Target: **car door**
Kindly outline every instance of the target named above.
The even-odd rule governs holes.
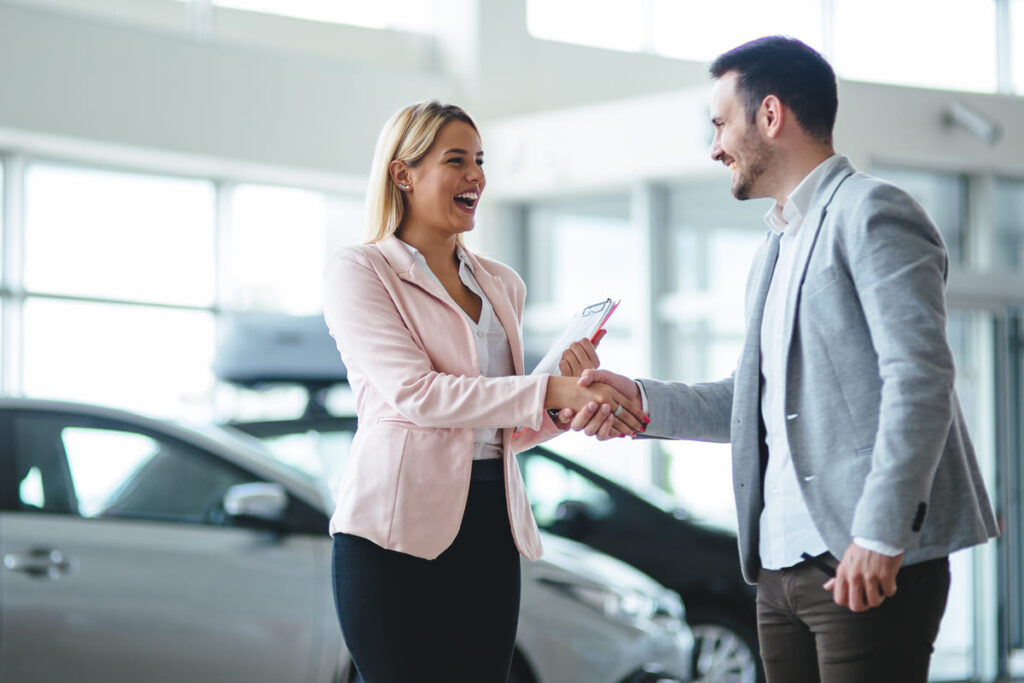
[[[230,486],[259,479],[207,451],[162,433],[118,421],[64,413],[19,411],[6,414],[3,470],[0,523],[0,682],[25,683],[75,680],[111,683],[321,681],[323,602],[329,599],[324,536],[239,527],[224,511],[223,496]]]

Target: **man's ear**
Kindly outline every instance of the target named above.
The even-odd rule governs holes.
[[[773,95],[768,95],[763,100],[758,112],[757,122],[763,133],[766,137],[773,138],[778,136],[781,132],[783,123],[787,114],[781,102],[777,96]]]
[[[389,174],[393,183],[401,188],[411,188],[412,185],[410,169],[408,165],[404,162],[399,160],[393,160],[389,166]]]

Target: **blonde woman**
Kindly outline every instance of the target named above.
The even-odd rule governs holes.
[[[514,453],[560,432],[548,411],[562,410],[565,425],[580,408],[619,413],[616,424],[620,433],[643,431],[642,410],[605,385],[578,386],[574,377],[524,376],[520,321],[526,293],[522,280],[508,267],[468,252],[460,236],[471,229],[485,184],[481,141],[475,122],[461,108],[430,101],[403,108],[386,123],[376,146],[368,197],[368,244],[339,249],[328,259],[325,280],[325,317],[345,363],[356,398],[359,424],[329,529],[333,535],[335,596],[341,627],[362,681],[369,683],[447,682],[500,683],[507,679],[518,621],[520,580],[519,555],[536,560],[543,551]],[[598,364],[592,345],[579,343],[562,359],[567,375]]]

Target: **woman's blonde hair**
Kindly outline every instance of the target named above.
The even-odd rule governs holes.
[[[462,108],[454,105],[445,105],[433,99],[405,107],[394,114],[385,124],[377,141],[369,181],[366,203],[366,243],[376,243],[395,233],[401,223],[405,211],[404,194],[394,183],[390,174],[390,164],[397,159],[414,168],[421,161],[433,144],[440,130],[451,121],[463,121],[478,130],[476,124]]]

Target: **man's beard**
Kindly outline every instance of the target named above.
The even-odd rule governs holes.
[[[771,152],[769,146],[760,136],[755,129],[750,129],[744,139],[744,146],[747,158],[746,168],[737,168],[736,181],[733,186],[732,193],[737,200],[746,200],[752,198],[753,187],[757,180],[768,171],[771,157]]]

